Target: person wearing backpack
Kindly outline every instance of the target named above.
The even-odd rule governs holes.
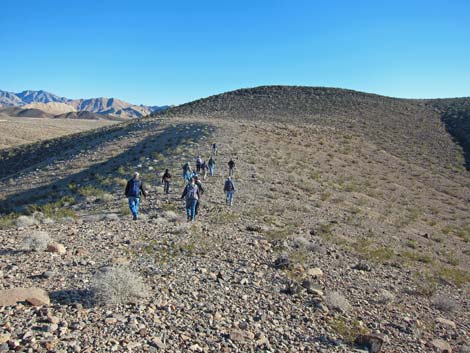
[[[169,172],[169,169],[166,169],[165,172],[162,177],[162,182],[164,186],[164,193],[168,195],[169,193],[170,184],[172,176],[171,175]]]
[[[195,214],[197,217],[199,209],[201,201],[201,199],[205,191],[201,181],[199,179],[197,175],[196,174],[193,178],[197,187],[198,187],[199,192],[199,196],[200,196],[197,202],[195,210]]]
[[[186,186],[183,192],[181,199],[185,199],[186,203],[186,207],[187,221],[195,221],[196,213],[196,209],[197,203],[200,197],[199,190],[194,178],[193,177],[189,183]]]
[[[210,176],[214,176],[214,174],[215,164],[216,164],[214,160],[211,155],[211,157],[208,161],[209,174]]]
[[[212,146],[212,153],[215,155],[217,155],[218,148],[217,143],[213,143]]]
[[[147,198],[147,194],[146,186],[140,178],[140,174],[137,172],[135,172],[132,179],[127,182],[125,191],[125,195],[128,199],[130,209],[133,216],[133,220],[138,220],[138,215],[141,195]]]
[[[229,176],[225,182],[224,185],[224,191],[226,194],[226,205],[233,206],[233,199],[234,193],[236,190],[235,185],[233,181],[231,176]]]
[[[228,161],[229,172],[229,176],[233,176],[234,173],[235,163],[232,158],[231,158],[229,162]]]

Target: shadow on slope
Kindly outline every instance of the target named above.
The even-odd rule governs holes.
[[[448,132],[453,138],[456,143],[461,146],[463,151],[465,168],[470,171],[470,98],[457,98],[453,99],[438,99],[430,101],[431,105],[441,114],[441,118]]]
[[[5,199],[0,202],[0,211],[4,213],[23,211],[26,206],[30,204],[40,205],[57,200],[61,197],[70,194],[69,185],[70,183],[82,185],[93,184],[94,180],[94,176],[98,174],[110,176],[117,176],[119,167],[133,163],[138,163],[140,157],[147,156],[151,153],[159,152],[165,158],[170,157],[175,153],[175,149],[181,144],[191,141],[196,141],[210,132],[212,128],[208,125],[194,123],[186,124],[175,124],[147,137],[132,147],[116,156],[109,159],[104,162],[95,164],[77,173],[72,174],[62,179],[51,180],[51,182],[45,185],[10,195]],[[119,135],[118,130],[113,133]],[[167,147],[171,144],[171,148]]]
[[[58,160],[70,159],[82,152],[95,148],[99,145],[109,141],[116,140],[135,131],[142,129],[143,127],[150,128],[149,124],[158,124],[155,120],[140,121],[114,125],[90,131],[73,134],[66,136],[42,141],[27,145],[0,150],[0,163],[2,167],[0,170],[0,179],[11,177],[18,173],[29,170],[40,165],[46,165]]]

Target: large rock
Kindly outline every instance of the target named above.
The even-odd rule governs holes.
[[[60,255],[62,255],[66,253],[66,251],[65,246],[59,243],[54,242],[49,244],[48,243],[47,250],[49,252],[56,253]]]
[[[250,342],[254,340],[255,336],[252,332],[244,330],[234,328],[229,332],[229,336],[230,338],[233,342],[242,343],[246,343]]]
[[[452,349],[449,343],[441,339],[434,339],[431,343],[435,351],[439,353],[452,353]]]
[[[27,302],[35,306],[48,305],[50,304],[50,299],[46,291],[40,288],[34,287],[29,288],[16,288],[1,290],[0,293],[0,306],[11,306],[15,305],[20,302]]]
[[[382,346],[384,342],[383,338],[377,335],[360,335],[356,337],[355,342],[358,346],[367,348],[369,352],[370,353],[377,353],[381,351]]]

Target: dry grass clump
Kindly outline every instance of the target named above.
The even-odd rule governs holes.
[[[332,310],[334,310],[345,313],[351,311],[352,307],[346,298],[340,293],[336,291],[332,291],[332,292],[327,293],[325,300],[328,307]]]
[[[45,251],[48,245],[51,241],[52,240],[48,233],[39,231],[36,231],[25,236],[22,240],[22,247],[24,250],[40,252],[41,251]]]
[[[450,313],[456,311],[457,307],[457,304],[453,299],[446,295],[437,295],[432,299],[432,303],[435,308],[443,312]]]
[[[102,272],[97,273],[93,279],[91,289],[93,297],[96,302],[104,305],[107,304],[121,304],[134,303],[148,296],[148,290],[142,279],[136,274],[132,272],[127,268],[120,266],[118,267],[111,267],[107,268]]]
[[[37,224],[37,220],[33,217],[31,216],[27,216],[24,215],[20,216],[16,219],[15,224],[17,227],[22,228],[30,226]]]

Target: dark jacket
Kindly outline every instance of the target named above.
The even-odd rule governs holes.
[[[186,197],[188,193],[189,189],[191,185],[192,184],[187,184],[184,189],[183,193],[181,197],[182,199]],[[197,198],[196,198],[198,201],[201,195],[199,187],[198,187],[196,183],[195,187],[197,188],[196,194]]]
[[[208,162],[208,166],[211,167],[211,166],[215,166],[215,162],[214,159],[210,158]]]
[[[171,175],[168,171],[168,174],[166,171],[162,177],[162,183],[166,181],[170,181],[171,179]]]
[[[236,191],[236,188],[234,182],[231,180],[226,180],[224,184],[224,192],[229,191]]]
[[[144,195],[142,196],[147,197],[148,194],[145,183],[141,180],[138,180],[139,183],[140,181],[139,194],[139,195],[130,195],[132,191],[131,188],[134,178],[133,178],[129,180],[126,185],[125,194],[126,197],[140,197],[140,195]]]
[[[235,162],[232,160],[231,159],[228,163],[229,168],[232,169],[235,167]]]

